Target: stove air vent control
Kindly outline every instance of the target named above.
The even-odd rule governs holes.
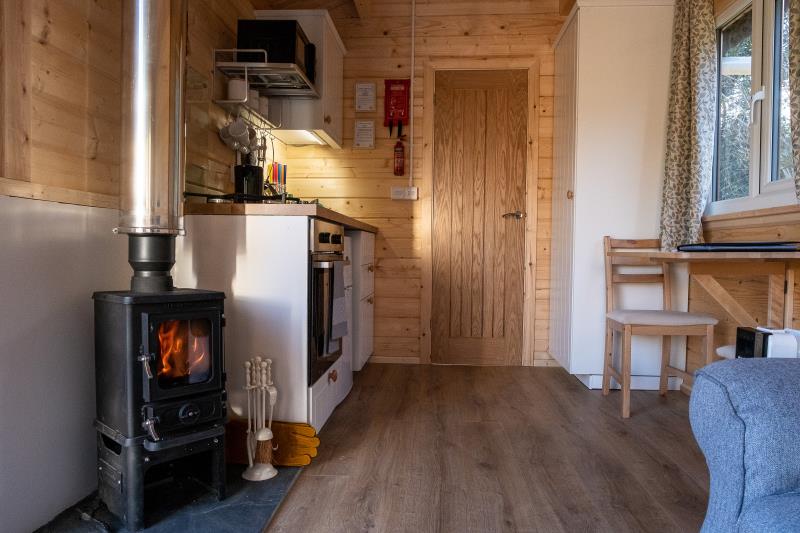
[[[189,403],[182,405],[178,412],[178,418],[182,424],[191,424],[195,422],[199,417],[201,413],[200,408],[196,404],[192,403]]]

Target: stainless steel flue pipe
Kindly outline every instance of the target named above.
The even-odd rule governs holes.
[[[148,234],[175,235],[183,234],[183,203],[185,152],[184,100],[185,96],[187,14],[187,0],[123,0],[122,107],[120,215],[119,226],[115,231],[135,235]]]

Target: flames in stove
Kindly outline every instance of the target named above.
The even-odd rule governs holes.
[[[211,326],[208,319],[181,320],[175,319],[162,321],[159,325],[157,334],[160,350],[158,377],[161,386],[176,386],[184,384],[198,383],[206,381],[210,376],[211,365],[210,356],[210,334]]]

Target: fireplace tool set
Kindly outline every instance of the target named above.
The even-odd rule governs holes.
[[[277,471],[271,463],[272,459],[272,446],[273,434],[271,430],[274,407],[277,400],[277,390],[273,384],[271,373],[272,360],[256,357],[244,363],[246,378],[246,382],[248,426],[246,437],[247,441],[248,467],[242,474],[243,478],[250,481],[261,481],[269,479],[277,475]],[[267,405],[270,409],[267,416]]]

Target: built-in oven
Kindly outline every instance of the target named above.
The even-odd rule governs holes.
[[[342,226],[311,217],[310,224],[309,268],[309,320],[308,383],[311,387],[336,361],[342,353],[341,340],[332,338],[334,322],[334,303],[336,291],[337,277],[341,275],[340,270],[344,260],[344,230]]]

